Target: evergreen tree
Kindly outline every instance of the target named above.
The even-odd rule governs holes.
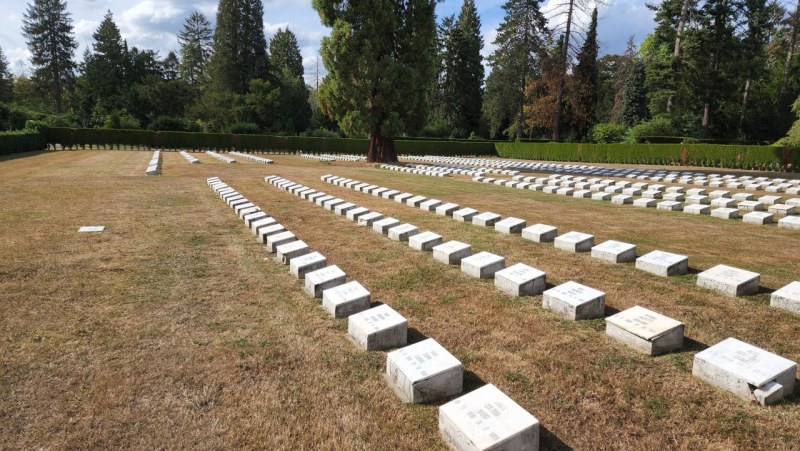
[[[195,11],[185,20],[182,31],[178,34],[178,41],[181,47],[180,52],[180,76],[192,86],[196,86],[205,79],[207,63],[211,54],[211,47],[213,39],[213,31],[208,20],[202,13]]]
[[[93,51],[85,56],[82,69],[84,81],[82,85],[87,98],[91,101],[95,114],[105,115],[113,111],[125,108],[125,100],[124,96],[128,80],[125,73],[130,72],[131,64],[130,56],[125,44],[122,39],[119,29],[113,19],[113,15],[109,10],[93,35],[95,41],[92,45]],[[138,60],[138,50],[134,58]]]
[[[427,120],[428,95],[436,72],[435,58],[436,26],[434,13],[436,0],[384,0],[372,2],[343,2],[339,0],[313,0],[314,8],[319,12],[323,25],[333,28],[330,36],[322,40],[322,56],[329,73],[319,92],[320,103],[328,115],[335,118],[347,133],[368,133],[370,137],[368,161],[397,161],[393,138],[403,133],[416,133]]]
[[[619,121],[629,126],[635,125],[647,118],[647,103],[645,83],[645,67],[641,59],[634,56],[626,70],[625,78],[623,83],[620,97],[619,114]]]
[[[219,91],[243,94],[247,92],[250,80],[266,77],[268,68],[267,46],[263,26],[263,6],[261,0],[220,0],[216,24],[210,67],[213,86]]]
[[[304,74],[303,62],[296,36],[288,27],[285,30],[279,29],[270,41],[270,61],[277,70],[288,69],[293,76],[302,78]]]
[[[177,55],[174,51],[170,51],[165,58],[161,62],[161,67],[160,69],[164,79],[169,81],[178,79],[180,75],[180,62]]]
[[[530,81],[538,77],[537,64],[539,60],[545,53],[543,46],[543,36],[546,32],[546,20],[540,10],[540,0],[508,0],[503,6],[505,16],[497,31],[497,36],[494,43],[497,47],[488,60],[493,69],[488,79],[484,98],[485,104],[484,110],[489,118],[490,135],[495,136],[508,127],[514,128],[517,140],[522,136],[523,110],[526,88]]]
[[[70,15],[66,10],[66,3],[61,0],[35,0],[28,6],[23,18],[23,34],[26,39],[28,47],[32,55],[31,62],[34,68],[33,78],[37,86],[48,95],[49,99],[54,102],[56,115],[63,111],[63,98],[73,82],[76,65],[73,58],[77,44],[74,38],[72,22]]]
[[[583,45],[577,57],[577,64],[573,73],[571,104],[572,117],[576,135],[580,139],[586,136],[591,128],[596,122],[596,108],[598,100],[598,83],[599,73],[597,61],[598,52],[597,35],[597,9],[595,8],[592,13],[590,25]]]
[[[9,63],[5,56],[1,47],[0,48],[0,102],[11,102],[13,95],[13,81],[9,69]]]
[[[481,118],[484,72],[481,53],[483,42],[480,31],[480,22],[474,0],[465,0],[457,20],[453,24],[451,28],[446,29],[444,57],[444,66],[445,70],[442,89],[448,109],[445,115],[448,120],[448,124],[456,136],[465,137],[479,129]]]

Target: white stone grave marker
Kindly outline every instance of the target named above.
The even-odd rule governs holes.
[[[394,392],[406,403],[424,403],[440,400],[461,393],[463,386],[463,365],[451,354],[447,350],[434,340],[430,338],[420,342],[388,353],[387,358],[387,379]]]

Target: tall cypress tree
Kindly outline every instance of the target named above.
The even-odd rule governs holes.
[[[597,61],[598,52],[597,35],[597,9],[595,8],[592,13],[590,25],[584,43],[577,57],[577,64],[573,73],[572,93],[571,100],[572,121],[578,138],[583,138],[588,134],[589,130],[596,122],[596,107],[598,100],[598,81],[599,75]]]
[[[540,9],[541,0],[508,0],[503,6],[505,16],[497,31],[497,36],[494,43],[497,47],[488,60],[493,69],[487,81],[486,92],[484,96],[485,110],[489,120],[490,134],[497,135],[507,126],[513,130],[517,140],[522,136],[523,114],[526,87],[537,75],[537,63],[546,52],[543,44],[546,31],[546,20]]]
[[[213,39],[213,31],[208,20],[202,13],[195,11],[185,20],[182,31],[178,34],[178,41],[181,47],[180,52],[180,77],[192,86],[196,86],[205,79],[207,62],[211,54],[211,46]]]
[[[263,78],[267,75],[268,65],[267,47],[263,26],[263,6],[261,0],[220,0],[217,16],[212,55],[210,61],[213,86],[219,91],[246,94],[250,80]]]
[[[127,84],[126,73],[131,71],[131,63],[126,43],[122,39],[119,29],[114,21],[112,12],[109,10],[93,35],[95,41],[92,45],[93,52],[88,55],[83,64],[84,86],[88,94],[100,109],[99,113],[106,114],[112,111],[124,108],[124,94]]]
[[[297,77],[303,77],[304,73],[303,61],[295,34],[287,27],[285,30],[279,29],[270,41],[270,60],[273,66],[280,70],[284,69],[288,69],[291,74]]]
[[[34,68],[33,80],[42,91],[47,92],[50,100],[54,102],[56,114],[60,114],[63,110],[63,96],[74,80],[74,72],[77,66],[74,60],[74,52],[77,46],[74,36],[72,22],[70,15],[66,10],[66,3],[61,0],[34,0],[32,4],[28,4],[23,20],[23,34],[26,39],[28,47],[32,55],[31,62]]]
[[[465,0],[458,17],[445,39],[445,76],[443,82],[443,91],[446,97],[449,110],[446,114],[451,129],[459,131],[464,136],[478,130],[481,118],[484,72],[481,53],[483,45],[480,29],[481,25],[474,0]]]
[[[329,73],[319,91],[319,100],[326,113],[335,118],[343,129],[351,133],[368,133],[370,137],[368,161],[397,161],[393,138],[405,132],[416,133],[427,119],[428,97],[436,73],[435,54],[436,37],[435,8],[436,0],[383,0],[364,2],[333,0],[313,0],[314,8],[319,12],[323,25],[333,28],[330,36],[323,39],[321,51],[325,65]]]
[[[9,68],[9,64],[3,52],[2,48],[0,48],[0,102],[8,102],[12,100],[13,84]]]

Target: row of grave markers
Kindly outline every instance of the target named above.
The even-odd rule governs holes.
[[[328,260],[317,252],[311,253],[307,245],[286,231],[266,234],[263,229],[281,227],[276,221],[215,176],[207,180],[209,185],[262,240],[281,263],[288,264],[293,275],[299,279],[305,279],[306,292],[315,298],[322,298],[323,307],[335,318],[348,317],[348,333],[361,348],[371,350],[400,348],[387,353],[387,374],[391,387],[403,401],[416,403],[436,401],[460,394],[463,386],[463,364],[434,340],[429,339],[407,346],[407,320],[386,304],[369,309],[371,294],[357,281],[346,282],[346,275],[337,265],[325,266]],[[510,449],[538,449],[539,437],[539,421],[493,385],[488,384],[441,406],[439,424],[443,438],[456,449],[488,449],[500,446]]]
[[[159,175],[161,171],[161,150],[159,149],[154,151],[154,153],[149,162],[146,171],[146,175],[150,176],[151,175]]]
[[[212,157],[225,163],[231,164],[236,163],[236,160],[219,153],[212,151],[209,150],[205,152],[207,155]]]
[[[462,271],[474,277],[488,278],[495,277],[495,285],[504,292],[518,296],[543,293],[542,306],[572,320],[596,318],[604,316],[605,296],[603,292],[571,281],[545,291],[545,273],[520,263],[504,270],[505,258],[485,252],[471,256],[471,246],[455,241],[431,247],[435,259],[451,264],[461,263]],[[730,338],[696,355],[692,373],[711,384],[732,392],[745,399],[757,401],[762,404],[772,404],[792,393],[796,364],[784,358],[735,339]],[[682,323],[639,306],[635,306],[606,319],[607,334],[639,351],[654,355],[682,348],[684,328]],[[758,274],[719,265],[698,276],[698,285],[733,295],[740,295],[743,288],[752,288],[752,283],[732,283],[730,280],[755,274],[757,288]],[[389,198],[430,212],[415,199],[391,194],[389,189],[331,175],[326,175],[321,178],[326,182],[374,195]],[[637,268],[667,276],[674,262],[671,254],[655,251],[637,260]],[[757,351],[758,357],[754,363],[755,369],[726,365],[726,359],[734,358],[729,355],[743,349],[749,354]],[[755,385],[753,377],[745,378],[748,382],[731,383],[731,377],[741,376],[749,371],[760,372],[774,376]],[[596,256],[616,259],[620,252],[617,242],[604,242]],[[578,232],[570,232],[575,234],[556,246],[573,250],[587,239]],[[337,206],[343,200],[327,195],[325,201]],[[795,283],[793,290],[799,294],[800,283]],[[772,372],[776,364],[780,371]]]
[[[185,151],[179,151],[180,154],[188,163],[193,164],[199,164],[200,160],[190,154],[189,152]]]
[[[800,205],[800,198],[786,200],[787,204],[781,204],[783,198],[779,196],[762,196],[757,200],[750,193],[738,193],[729,198],[730,192],[723,190],[707,191],[701,188],[694,188],[687,190],[681,187],[652,184],[641,182],[617,181],[606,179],[552,175],[548,177],[535,177],[517,176],[512,180],[483,177],[475,177],[471,180],[476,182],[559,195],[576,198],[609,201],[614,204],[671,211],[681,211],[685,213],[698,215],[705,214],[724,219],[738,219],[740,211],[747,211],[742,217],[744,223],[759,224],[771,224],[775,216],[784,216],[777,221],[780,228],[800,229],[800,217],[793,216]]]
[[[274,162],[273,160],[262,157],[255,155],[241,152],[231,151],[230,154],[253,161],[266,164],[273,164]]]

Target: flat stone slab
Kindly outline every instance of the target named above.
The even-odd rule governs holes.
[[[554,246],[559,249],[577,253],[580,252],[589,252],[594,245],[594,236],[589,234],[573,231],[554,238]]]
[[[322,306],[330,315],[336,318],[344,318],[356,313],[369,309],[371,297],[371,293],[357,281],[352,281],[347,283],[330,288],[323,291],[322,300]]]
[[[389,229],[387,234],[389,239],[400,242],[407,242],[411,236],[415,235],[419,233],[419,228],[411,224],[406,224],[408,223],[393,227]]]
[[[782,196],[777,196],[765,195],[767,196],[762,196],[757,200],[760,202],[768,206],[780,203],[782,202],[783,198]]]
[[[644,198],[640,198],[633,201],[633,205],[634,207],[645,208],[655,208],[657,204],[657,200],[655,199],[650,198],[646,198],[642,197]]]
[[[521,234],[522,238],[541,243],[554,241],[557,235],[557,228],[553,226],[542,224],[536,224],[522,230]]]
[[[636,258],[636,245],[612,240],[608,240],[591,248],[591,256],[595,258],[613,263],[624,263],[633,262]]]
[[[407,319],[402,316],[388,305],[385,304],[348,316],[348,332],[350,336],[359,347],[366,350],[382,350],[396,348],[407,344]]]
[[[800,230],[800,217],[794,216],[787,216],[778,220],[778,227],[790,229]]]
[[[745,201],[740,201],[737,206],[740,210],[753,212],[760,211],[765,211],[765,205],[757,201],[747,200]]]
[[[718,265],[699,274],[697,280],[697,285],[706,288],[714,290],[730,296],[740,296],[758,293],[760,282],[760,274],[724,265]]]
[[[796,208],[797,207],[783,204],[775,204],[768,207],[768,212],[772,213],[777,216],[781,216],[794,215],[796,212]]]
[[[433,247],[440,245],[443,240],[442,236],[430,231],[424,232],[413,235],[408,238],[409,246],[415,250],[424,251],[432,251]]]
[[[611,198],[611,203],[621,205],[632,204],[634,200],[632,196],[626,195],[616,195]]]
[[[485,212],[475,215],[472,219],[472,223],[476,225],[485,227],[489,227],[493,226],[501,220],[501,215],[490,212]]]
[[[357,221],[358,225],[363,226],[367,226],[371,227],[375,222],[384,218],[383,214],[376,212],[370,212],[359,216]]]
[[[711,191],[708,195],[711,199],[724,198],[725,198],[729,197],[730,193],[730,191],[722,190],[714,190],[716,191]]]
[[[439,429],[444,441],[454,450],[506,450],[535,451],[539,449],[539,433],[540,425],[538,420],[492,384],[488,384],[439,407]]]
[[[310,272],[323,268],[327,266],[327,258],[318,252],[313,252],[291,259],[289,265],[291,274],[300,280],[305,279],[305,275]]]
[[[404,203],[409,199],[413,197],[414,197],[414,195],[410,193],[400,193],[402,194],[395,195],[393,199],[395,202],[400,203]]]
[[[717,208],[710,211],[710,216],[725,219],[737,219],[739,216],[739,212],[738,208]]]
[[[550,289],[543,292],[543,308],[550,310],[563,317],[574,320],[588,319],[602,317],[604,313],[604,309],[605,293],[581,284],[571,281],[565,283]]]
[[[603,192],[596,192],[591,195],[591,199],[596,200],[605,201],[609,201],[613,198],[612,194]]]
[[[688,271],[688,257],[682,255],[656,250],[642,256],[636,259],[636,268],[650,273],[656,275],[665,277],[679,275],[685,275]]]
[[[462,272],[473,277],[480,278],[493,278],[495,273],[505,267],[505,258],[488,252],[479,252],[477,254],[463,258],[460,263]]]
[[[291,242],[276,247],[276,259],[285,265],[289,265],[292,259],[293,259],[309,253],[310,249],[308,245],[300,239],[296,241]]]
[[[370,212],[370,210],[366,208],[362,207],[359,207],[348,210],[346,213],[346,219],[356,222],[361,216],[366,214]]]
[[[789,284],[772,293],[771,297],[770,306],[788,311],[800,315],[800,282],[794,281]]]
[[[535,268],[522,263],[518,263],[507,268],[497,271],[494,275],[496,289],[513,296],[529,296],[536,295],[543,292],[546,286],[546,273]]]
[[[276,253],[278,246],[292,242],[297,241],[297,237],[293,233],[288,231],[278,233],[274,234],[267,237],[265,243],[268,251],[272,253]]]
[[[761,225],[770,224],[773,222],[774,214],[761,211],[753,211],[743,215],[742,218],[743,222],[746,223]]]
[[[416,208],[420,206],[422,202],[427,200],[427,198],[423,196],[414,196],[406,200],[406,205]]]
[[[658,203],[656,207],[658,210],[671,211],[680,211],[682,208],[682,203],[678,201],[667,200]]]
[[[652,356],[681,349],[683,344],[684,332],[684,324],[676,320],[639,306],[635,306],[606,318],[606,333],[614,338],[638,351]]]
[[[526,222],[525,220],[513,217],[509,217],[496,222],[494,225],[495,230],[501,233],[510,234],[519,234],[526,226]]]
[[[450,203],[446,203],[436,207],[435,210],[436,214],[442,216],[452,216],[455,211],[459,210],[460,206],[457,204]]]
[[[427,199],[419,204],[419,208],[422,210],[427,211],[435,211],[435,209],[441,205],[442,205],[442,201],[435,199]]]
[[[479,213],[477,210],[470,208],[463,208],[453,212],[452,215],[453,219],[458,221],[465,222],[471,222],[472,218]]]
[[[391,352],[387,354],[387,379],[390,386],[402,401],[409,403],[425,403],[447,398],[462,392],[463,386],[463,366],[460,361],[434,340],[430,338]]]
[[[305,280],[305,289],[308,294],[315,298],[321,298],[324,290],[344,284],[346,280],[346,274],[337,265],[332,265],[317,270],[306,273]]]
[[[89,233],[102,232],[105,230],[105,226],[83,226],[78,229],[79,234],[80,233]]]
[[[347,202],[342,204],[337,205],[334,209],[334,212],[338,215],[344,215],[349,211],[354,209],[358,207],[356,205],[352,203]]]
[[[443,263],[453,265],[460,265],[461,260],[471,255],[471,245],[457,241],[448,241],[448,242],[435,246],[432,250],[434,259]]]
[[[683,210],[684,213],[698,215],[706,215],[710,214],[711,209],[709,205],[697,204],[689,204],[684,207]]]
[[[375,232],[387,235],[390,229],[399,225],[400,225],[400,221],[396,219],[392,218],[384,218],[373,223],[372,227]]]
[[[268,216],[257,220],[251,223],[250,227],[252,234],[258,236],[261,228],[277,224],[274,218]]]
[[[749,401],[755,400],[762,405],[774,404],[793,392],[797,369],[797,363],[734,338],[729,338],[696,354],[694,360],[692,372],[695,376],[714,386],[733,393],[743,399]]]
[[[259,220],[268,218],[270,216],[263,211],[259,210],[254,212],[244,215],[242,219],[245,224],[248,228],[251,228],[253,223]]]
[[[266,244],[269,237],[273,235],[285,232],[286,230],[284,226],[280,224],[275,223],[258,229],[258,238],[259,242]]]

